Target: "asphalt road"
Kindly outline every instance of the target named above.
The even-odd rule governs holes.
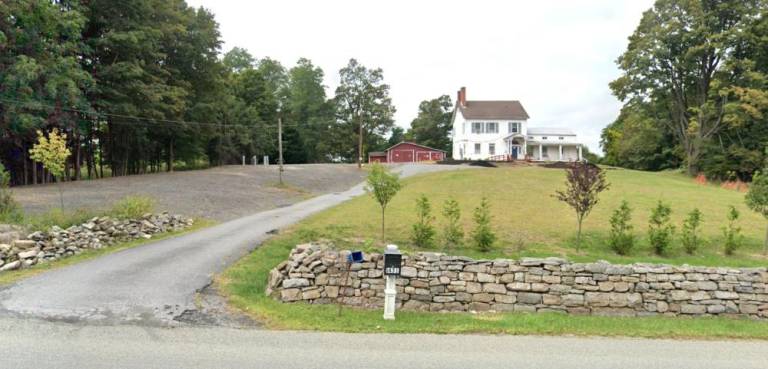
[[[344,192],[322,195],[302,202],[240,218],[180,237],[158,241],[38,275],[21,281],[14,285],[0,289],[0,316],[108,324],[129,323],[147,325],[167,325],[176,323],[175,318],[195,308],[194,302],[195,292],[210,284],[213,275],[250,251],[269,236],[268,232],[291,225],[310,215],[338,204],[363,193],[363,185],[359,184]],[[427,172],[456,169],[458,167],[439,165],[407,165],[400,168],[404,177]]]
[[[768,368],[768,343],[744,341],[692,341],[602,338],[464,335],[356,334],[295,332],[217,328],[163,328],[123,325],[110,327],[100,326],[83,326],[34,320],[0,319],[0,367],[7,368],[253,368],[287,369],[298,368],[383,368],[391,369],[414,368],[483,368],[598,369],[602,368],[685,369],[718,368],[763,369]]]

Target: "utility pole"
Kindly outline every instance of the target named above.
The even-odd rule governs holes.
[[[283,156],[282,133],[282,121],[281,116],[278,116],[278,142],[279,156],[278,160],[279,168],[279,182],[282,187],[283,183],[283,179],[282,177],[284,168],[283,167]]]
[[[362,166],[363,144],[363,124],[361,115],[358,116],[359,127],[358,148],[358,156],[357,160],[358,168],[359,170]]]

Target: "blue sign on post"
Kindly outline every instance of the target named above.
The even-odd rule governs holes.
[[[347,260],[350,263],[362,263],[364,259],[362,251],[353,251],[348,255]]]

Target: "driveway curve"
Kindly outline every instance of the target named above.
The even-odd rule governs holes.
[[[23,280],[0,290],[0,315],[103,324],[131,323],[153,325],[174,325],[174,319],[184,312],[195,308],[194,301],[195,293],[211,283],[213,275],[246,254],[270,236],[268,232],[291,225],[308,216],[336,205],[364,193],[362,183],[343,192],[326,194],[285,207],[270,210],[243,217],[182,236],[150,243],[70,266],[57,269]],[[429,172],[469,168],[464,166],[426,165],[412,164],[396,168],[405,177]]]

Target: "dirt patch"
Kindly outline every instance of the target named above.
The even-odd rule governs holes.
[[[146,195],[158,200],[158,209],[193,217],[201,217],[224,221],[266,210],[289,205],[319,194],[343,191],[362,181],[366,173],[353,165],[339,164],[309,164],[305,165],[287,165],[283,174],[285,186],[279,186],[278,166],[226,166],[202,170],[130,176],[64,183],[65,208],[70,209],[86,208],[103,209],[127,195]],[[13,188],[14,195],[28,213],[40,213],[59,206],[56,185],[38,185]]]

